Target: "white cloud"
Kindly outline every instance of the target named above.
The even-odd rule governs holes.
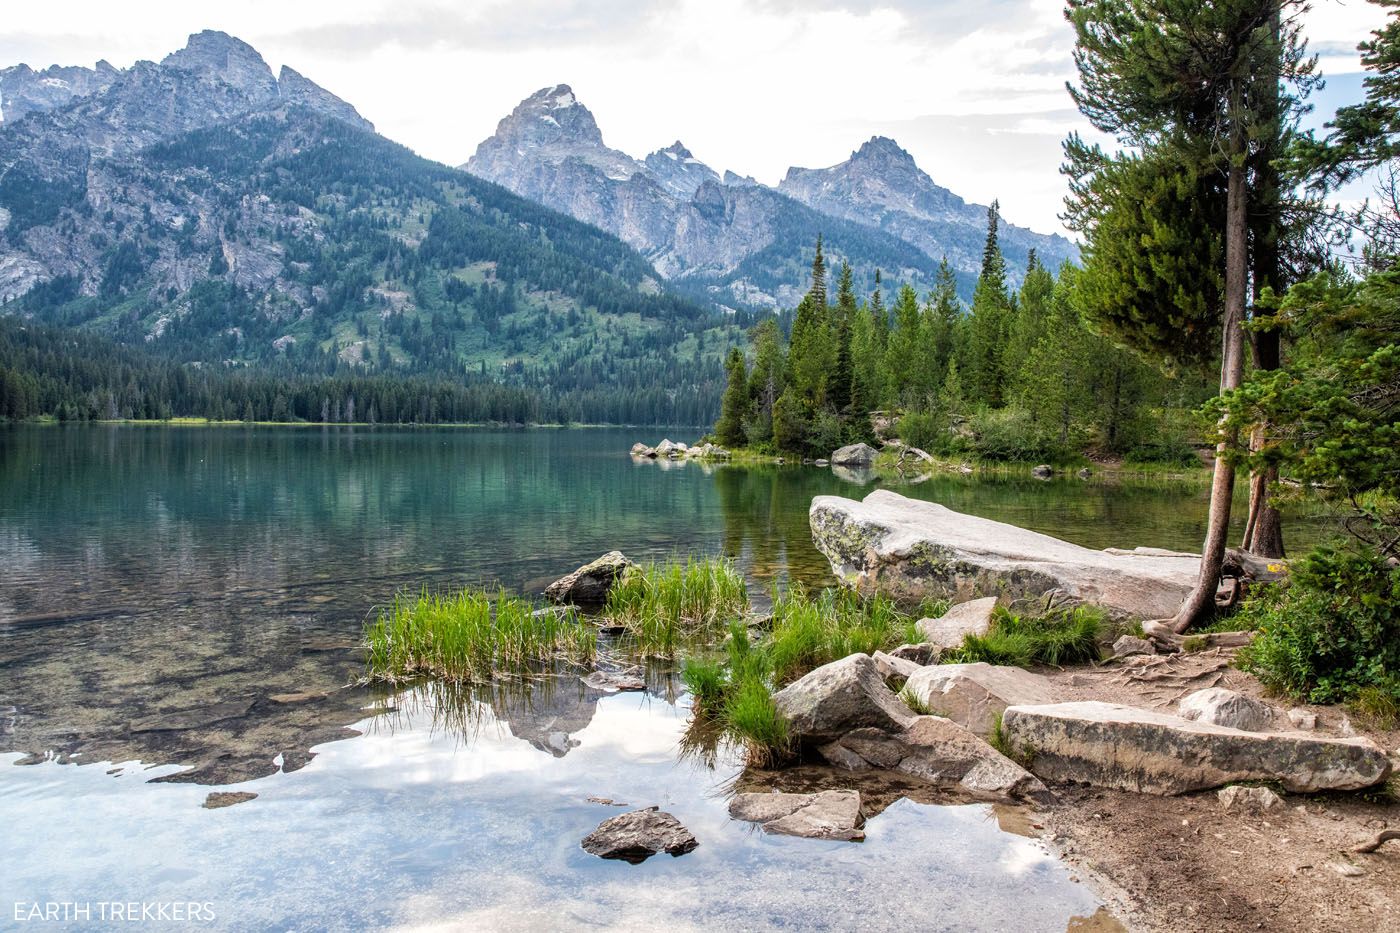
[[[351,102],[386,135],[449,164],[461,164],[519,100],[546,84],[570,83],[597,117],[609,144],[639,156],[679,138],[710,165],[776,183],[789,165],[822,166],[840,161],[872,134],[897,138],[936,180],[973,201],[1000,198],[1009,219],[1044,230],[1056,230],[1064,184],[1058,173],[1060,137],[1085,125],[1069,105],[1063,82],[1073,77],[1071,36],[1056,0],[712,0],[398,0],[245,1],[239,4],[162,0],[121,4],[83,0],[59,5],[25,4],[7,12],[0,62],[81,63],[105,57],[119,65],[167,54],[200,28],[220,28],[253,43],[275,67],[287,63]],[[1323,48],[1325,70],[1356,70],[1355,44],[1383,17],[1363,0],[1318,0],[1308,19],[1309,35]]]

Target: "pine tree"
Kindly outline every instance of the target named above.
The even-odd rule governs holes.
[[[822,237],[819,233],[816,243],[815,255],[811,269],[812,286],[809,293],[818,307],[824,310],[827,306],[826,267],[823,252]]]
[[[941,387],[948,371],[949,366],[958,352],[960,325],[962,321],[962,305],[957,293],[956,279],[952,268],[945,256],[941,261],[931,296],[931,304],[927,315],[926,330],[931,372],[931,384],[936,388]]]
[[[1004,401],[1006,379],[1005,364],[1006,339],[1009,328],[1011,304],[1007,291],[1005,262],[999,246],[998,227],[999,202],[994,201],[988,212],[988,225],[982,267],[975,290],[967,331],[966,368],[964,375],[970,389],[992,407],[999,407]]]
[[[754,362],[749,381],[750,418],[745,424],[746,438],[750,446],[759,447],[771,443],[773,435],[773,411],[777,400],[784,390],[786,362],[779,329],[775,320],[769,318],[756,326],[750,333],[750,340],[754,349]]]
[[[850,315],[838,312],[839,316],[835,330],[836,352],[835,363],[827,393],[828,404],[839,414],[843,414],[850,408],[853,396],[852,318],[855,313],[854,309]]]
[[[726,363],[727,386],[722,399],[720,417],[714,429],[719,443],[728,446],[739,446],[745,443],[744,423],[749,416],[748,378],[743,352],[737,347],[732,347]]]

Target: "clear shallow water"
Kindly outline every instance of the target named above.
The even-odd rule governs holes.
[[[612,547],[640,559],[691,553],[731,554],[760,589],[774,578],[830,579],[808,536],[806,510],[814,494],[862,496],[870,489],[814,467],[724,467],[632,461],[625,452],[643,431],[518,431],[103,426],[0,429],[0,827],[0,908],[16,900],[217,899],[220,926],[245,928],[454,924],[478,926],[908,926],[1061,930],[1070,916],[1093,913],[1093,899],[1025,840],[1000,832],[987,807],[942,807],[903,800],[874,818],[864,846],[766,838],[724,816],[725,789],[739,770],[722,752],[713,770],[677,754],[686,714],[665,671],[654,671],[649,695],[601,699],[568,678],[531,691],[448,705],[436,718],[414,697],[387,697],[352,684],[362,668],[358,639],[364,620],[398,589],[496,583],[535,594],[551,579]],[[1197,547],[1206,506],[1203,484],[937,476],[899,491],[1095,546]],[[610,811],[584,800],[589,794],[671,809],[702,839],[696,854],[633,866],[591,860],[577,842]],[[258,800],[214,812],[198,807],[211,786],[258,792]],[[462,711],[481,728],[463,734]]]

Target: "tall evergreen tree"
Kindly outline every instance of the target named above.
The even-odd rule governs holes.
[[[999,245],[998,228],[999,203],[994,201],[988,212],[988,225],[982,267],[974,293],[967,334],[965,379],[970,389],[992,406],[1001,406],[1005,395],[1005,346],[1012,303],[1007,293],[1005,261]]]
[[[827,305],[826,266],[823,251],[822,235],[818,234],[814,258],[811,269],[811,275],[812,281],[810,293],[815,303],[824,311]]]
[[[726,363],[727,384],[721,403],[721,413],[714,429],[719,443],[729,446],[738,446],[745,443],[744,424],[749,415],[748,376],[743,352],[737,347],[732,347]]]

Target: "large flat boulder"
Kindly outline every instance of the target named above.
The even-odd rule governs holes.
[[[983,662],[973,663],[937,665],[921,668],[910,675],[904,687],[932,713],[949,719],[979,736],[989,737],[1008,706],[1052,704],[1058,700],[1047,678],[1017,667],[994,665]]]
[[[984,636],[989,633],[994,613],[998,603],[997,597],[992,596],[961,603],[953,606],[938,619],[927,618],[918,620],[917,627],[927,641],[942,648],[955,648],[961,645],[966,635]]]
[[[1015,753],[1029,756],[1031,770],[1045,781],[1075,782],[1169,796],[1244,781],[1276,781],[1289,791],[1357,790],[1375,785],[1387,779],[1392,768],[1383,750],[1365,738],[1329,739],[1305,733],[1268,733],[1248,732],[1147,710],[1100,702],[1075,702],[1049,705],[1008,707],[1003,716],[1003,735]]]
[[[1159,553],[1096,551],[1012,525],[960,513],[935,503],[910,499],[886,490],[876,490],[861,501],[832,496],[816,496],[810,508],[809,519],[815,545],[827,557],[836,576],[846,585],[864,592],[879,591],[910,603],[932,596],[962,601],[998,595],[1008,602],[1038,600],[1053,590],[1069,601],[1102,606],[1116,617],[1163,618],[1173,615],[1194,586],[1200,558]]]
[[[913,719],[914,713],[898,699],[885,683],[876,661],[866,654],[854,654],[819,667],[775,694],[773,698],[778,714],[787,722],[790,735],[800,741],[829,741],[856,729],[871,727],[899,731]]]
[[[1214,687],[1196,691],[1182,698],[1178,705],[1178,713],[1182,718],[1247,731],[1269,731],[1285,718],[1283,714],[1265,702],[1226,688]]]
[[[817,750],[832,766],[854,770],[879,769],[901,772],[944,789],[958,791],[982,799],[1027,799],[1041,801],[1049,799],[1049,792],[1038,778],[956,723],[938,716],[918,716],[906,727],[897,731],[869,728],[854,730]]]
[[[759,823],[766,833],[811,838],[859,841],[864,839],[860,794],[854,790],[830,790],[812,794],[784,793],[740,793],[730,800],[729,809],[730,818]]]
[[[550,584],[545,591],[546,597],[554,602],[586,606],[603,605],[612,586],[632,564],[620,551],[611,551],[580,567],[571,573]]]
[[[831,464],[841,466],[869,467],[873,464],[877,456],[877,450],[864,443],[859,443],[839,448],[831,454],[830,459]]]

